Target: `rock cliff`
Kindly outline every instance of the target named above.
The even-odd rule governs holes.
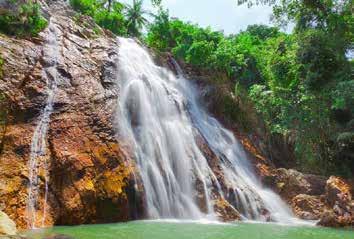
[[[141,185],[135,185],[135,166],[128,153],[123,150],[116,137],[115,129],[112,124],[118,96],[114,86],[117,51],[118,47],[116,39],[109,33],[98,28],[94,32],[95,25],[89,18],[77,17],[63,2],[50,5],[43,5],[52,25],[57,29],[57,43],[59,51],[58,63],[56,67],[58,87],[54,101],[54,108],[49,125],[46,140],[47,149],[45,154],[40,157],[40,163],[49,162],[48,170],[49,180],[48,200],[44,225],[63,224],[97,223],[127,220],[143,217],[143,199],[135,193],[135,189],[141,190]],[[0,53],[3,60],[3,72],[0,82],[0,89],[7,101],[6,127],[1,138],[0,171],[0,208],[22,228],[27,228],[26,213],[28,193],[29,173],[28,169],[32,136],[39,121],[48,96],[48,82],[51,78],[42,74],[48,63],[44,53],[45,40],[51,29],[47,28],[39,37],[28,39],[16,39],[0,34]],[[43,219],[44,177],[45,172],[39,170],[40,199],[36,206],[39,221]]]

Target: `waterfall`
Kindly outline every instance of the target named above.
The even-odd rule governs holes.
[[[46,79],[47,87],[47,99],[46,104],[39,117],[39,121],[35,129],[32,139],[30,151],[29,170],[28,202],[27,205],[27,219],[28,227],[31,228],[43,227],[45,222],[48,192],[48,182],[49,178],[48,173],[48,164],[46,156],[46,138],[51,115],[53,111],[53,106],[55,98],[55,94],[57,89],[57,80],[58,76],[57,67],[59,56],[59,49],[57,37],[58,35],[58,31],[56,27],[53,23],[50,23],[48,29],[43,50],[43,54],[44,68],[42,72],[42,77]],[[44,193],[42,213],[40,220],[40,222],[37,213],[39,209],[39,200],[41,191],[40,184],[40,179],[42,176],[44,180]]]
[[[156,65],[147,50],[131,39],[119,38],[120,47],[118,61],[119,68],[117,82],[120,94],[117,120],[119,136],[128,142],[133,147],[137,166],[144,186],[148,217],[153,219],[162,218],[196,219],[209,218],[215,218],[214,202],[217,197],[227,200],[245,219],[256,220],[266,220],[264,213],[269,214],[273,221],[284,222],[292,222],[296,221],[287,205],[273,192],[262,187],[253,170],[241,145],[231,132],[226,129],[199,104],[197,91],[191,82],[186,80],[178,66],[178,77],[170,71]],[[204,139],[208,146],[217,157],[220,170],[223,177],[223,183],[213,169],[196,139],[198,137]],[[206,207],[202,210],[197,198],[199,193],[204,195]],[[229,190],[223,189],[222,185],[229,185]]]

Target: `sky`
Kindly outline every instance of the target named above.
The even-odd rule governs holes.
[[[248,9],[247,5],[237,6],[237,0],[162,0],[164,7],[168,8],[171,17],[176,17],[184,21],[189,21],[197,24],[203,27],[211,26],[213,30],[222,30],[227,34],[236,33],[247,28],[248,25],[257,24],[262,24],[271,25],[270,20],[270,15],[272,11],[272,8],[268,6],[254,6]],[[150,0],[144,0],[145,9],[151,11],[153,10]],[[122,2],[129,3],[131,4],[134,0],[122,0]]]

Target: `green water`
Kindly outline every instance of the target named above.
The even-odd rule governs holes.
[[[59,234],[64,234],[76,239],[354,239],[354,230],[340,230],[325,228],[304,226],[300,227],[271,224],[246,223],[224,224],[186,222],[167,222],[145,221],[138,221],[136,222],[114,224],[94,225],[88,225],[69,227],[56,227],[49,229],[38,231],[27,232],[27,236],[34,239],[40,239],[50,235]]]

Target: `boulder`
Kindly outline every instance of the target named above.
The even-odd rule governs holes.
[[[341,227],[354,226],[354,200],[352,199],[351,188],[350,184],[343,179],[335,176],[331,176],[326,183],[326,187],[325,198],[327,205],[330,209],[323,214],[318,224],[323,226],[332,227]]]
[[[338,227],[340,226],[336,218],[336,216],[334,212],[332,211],[326,211],[322,216],[320,220],[317,224],[317,225],[329,227]]]
[[[293,169],[289,169],[279,168],[274,171],[270,177],[266,177],[264,181],[268,185],[277,191],[281,195],[283,199],[290,203],[294,197],[300,194],[316,195],[320,195],[324,193],[325,189],[326,181],[324,177],[315,175],[304,174]]]
[[[17,234],[17,230],[15,222],[8,217],[8,215],[1,211],[0,212],[0,237],[3,235],[10,236],[14,236]]]
[[[325,189],[326,191],[325,193],[327,202],[332,206],[334,205],[337,200],[340,203],[344,203],[344,204],[352,200],[351,188],[350,185],[346,181],[339,177],[333,176],[332,176],[327,180]]]
[[[299,218],[307,220],[319,220],[324,212],[326,208],[325,204],[323,202],[321,197],[319,196],[312,196],[304,194],[299,194],[292,199],[291,206],[292,207],[294,212]]]
[[[352,215],[354,214],[346,214],[341,216],[336,213],[336,212],[332,210],[328,210],[330,211],[327,211],[322,215],[320,221],[316,224],[318,225],[328,227],[353,227],[354,225],[354,218]]]
[[[214,201],[214,209],[219,219],[225,222],[227,222],[239,220],[241,219],[241,217],[239,213],[229,202],[224,199],[220,197],[215,200]]]

